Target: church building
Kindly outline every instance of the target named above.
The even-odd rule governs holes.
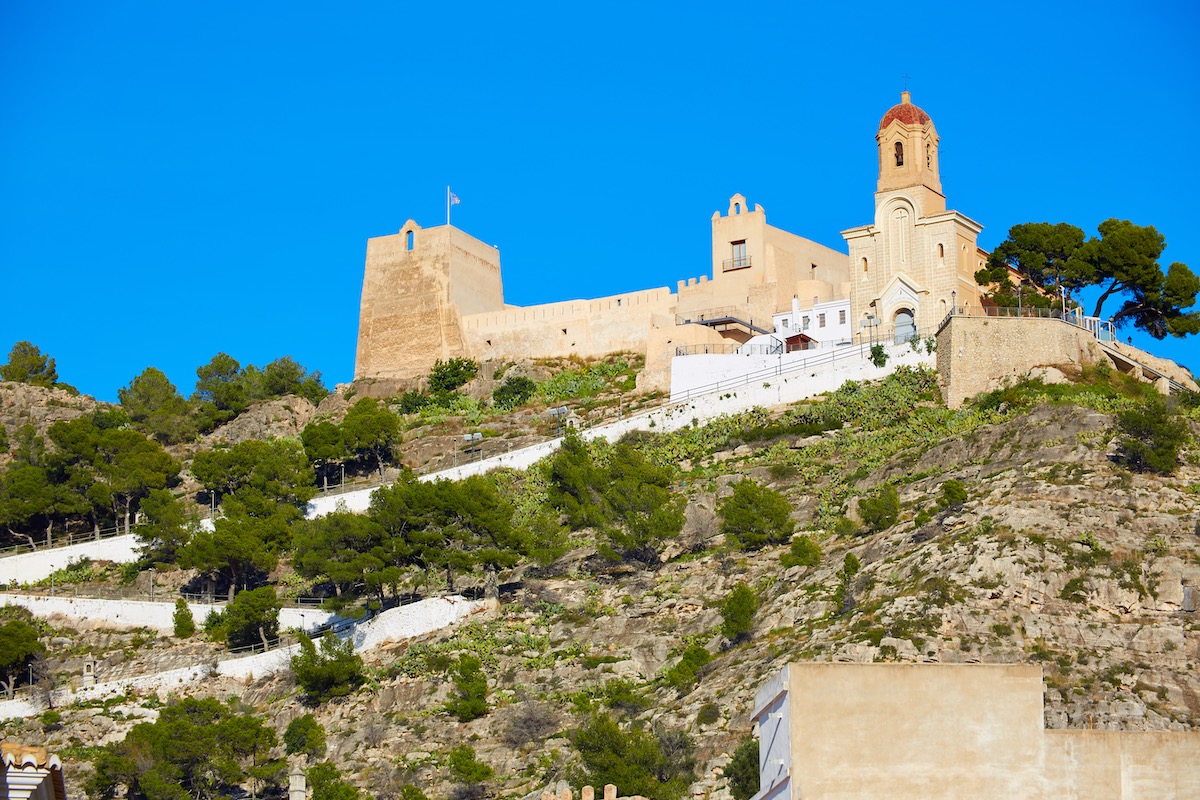
[[[645,390],[669,386],[672,360],[694,354],[768,352],[790,359],[796,351],[930,335],[952,307],[978,304],[981,296],[972,276],[987,257],[975,243],[982,226],[956,211],[947,211],[939,174],[939,138],[930,116],[902,92],[901,101],[883,115],[876,136],[879,166],[873,223],[842,231],[850,252],[842,253],[766,223],[766,209],[735,193],[726,211],[712,216],[712,261],[706,274],[678,281],[675,291],[662,287],[600,298],[518,307],[504,303],[498,250],[449,225],[423,228],[410,219],[397,234],[369,239],[361,304],[355,379],[403,386],[426,375],[436,359],[460,358],[513,360],[575,356],[590,358],[621,351],[644,352],[647,364],[638,384]]]

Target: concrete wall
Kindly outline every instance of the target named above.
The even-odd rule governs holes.
[[[1070,798],[1200,798],[1200,733],[1153,733],[1134,731],[1043,731],[1041,668],[1028,665],[854,664],[849,663],[790,664],[784,673],[790,717],[790,759],[787,766],[792,796],[813,800],[825,798]],[[769,714],[779,690],[770,682],[759,691],[755,718]],[[764,788],[783,782],[772,763],[763,765]]]
[[[289,669],[291,659],[299,650],[298,644],[263,653],[200,663],[190,666],[161,672],[98,683],[89,687],[64,687],[54,692],[54,705],[59,706],[83,700],[93,700],[127,693],[131,691],[166,692],[216,676],[227,677],[245,681]],[[453,624],[485,609],[485,601],[470,601],[458,596],[442,598],[432,598],[390,610],[354,628],[351,635],[356,650],[366,650],[391,642],[426,634]],[[39,700],[27,698],[0,702],[0,719],[34,716],[45,708]]]
[[[950,408],[957,408],[967,399],[981,392],[993,390],[1024,376],[1035,368],[1047,366],[1077,368],[1105,359],[1093,335],[1085,330],[1056,319],[955,316],[937,333],[937,364],[939,384],[945,401]]]
[[[22,606],[41,618],[59,614],[71,619],[85,620],[111,627],[137,627],[148,628],[163,633],[170,633],[174,630],[173,619],[175,600],[160,602],[87,598],[78,598],[62,595],[53,596],[12,593],[0,593],[0,605]],[[303,628],[309,630],[339,618],[334,613],[315,608],[283,608],[280,612],[280,628]],[[222,611],[226,603],[188,603],[196,624],[202,626],[209,613]]]
[[[140,557],[141,544],[134,535],[130,534],[62,547],[23,553],[0,558],[0,586],[23,583],[36,582],[48,577],[54,572],[84,558],[125,563],[131,562]]]

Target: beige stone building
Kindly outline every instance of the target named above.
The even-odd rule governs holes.
[[[738,193],[731,198],[726,213],[713,213],[711,262],[705,275],[678,281],[675,291],[662,287],[595,299],[516,307],[504,302],[498,250],[449,225],[424,229],[410,219],[397,234],[369,239],[361,304],[355,379],[408,381],[425,375],[436,360],[457,357],[512,360],[572,356],[595,357],[622,350],[646,353],[645,386],[659,389],[668,383],[671,359],[679,352],[732,348],[760,336],[773,348],[803,340],[803,347],[833,347],[872,338],[930,334],[955,300],[960,306],[979,302],[973,275],[983,257],[975,242],[981,226],[957,212],[947,211],[939,175],[938,136],[930,118],[903,93],[901,102],[883,115],[878,132],[879,173],[874,223],[844,231],[849,255],[767,224],[766,211]]]
[[[1044,730],[1042,673],[1037,665],[812,663],[788,665],[758,691],[753,718],[759,741],[760,790],[753,800],[881,798],[933,800],[940,798],[1122,798],[1126,800],[1200,797],[1200,733],[1097,730]]]

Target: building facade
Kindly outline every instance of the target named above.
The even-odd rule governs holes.
[[[947,211],[939,176],[938,137],[931,119],[903,93],[901,101],[884,115],[876,137],[879,159],[875,222],[843,232],[850,253],[843,253],[768,224],[765,210],[738,193],[711,218],[711,261],[706,274],[678,281],[674,291],[664,287],[601,298],[518,307],[504,303],[499,251],[449,225],[423,229],[411,219],[396,234],[368,240],[355,371],[356,380],[412,381],[427,374],[436,359],[515,360],[574,356],[592,358],[623,350],[646,354],[642,388],[666,388],[674,356],[691,352],[731,352],[749,345],[791,350],[830,347],[877,338],[929,335],[954,302],[961,306],[978,302],[979,292],[972,277],[983,256],[975,244],[981,226],[955,211]]]

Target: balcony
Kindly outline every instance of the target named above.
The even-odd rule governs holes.
[[[729,259],[722,260],[722,272],[726,272],[743,269],[750,268],[752,265],[750,256],[740,256]]]

